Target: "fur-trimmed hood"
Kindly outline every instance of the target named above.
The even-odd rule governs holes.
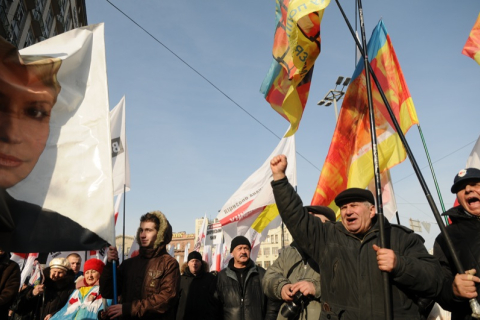
[[[165,215],[160,211],[151,211],[148,213],[156,215],[160,222],[156,240],[153,249],[156,249],[160,247],[164,247],[171,242],[172,238],[172,228]],[[138,228],[136,235],[136,240],[141,248],[140,233],[140,228]]]

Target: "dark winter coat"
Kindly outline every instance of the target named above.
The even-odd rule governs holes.
[[[302,201],[286,178],[272,182],[275,199],[281,216],[293,237],[306,253],[318,262],[321,272],[321,302],[323,308],[320,319],[385,319],[384,308],[383,276],[378,267],[376,253],[372,247],[373,244],[379,245],[379,228],[375,217],[372,223],[372,227],[362,239],[348,232],[341,223],[327,222],[323,223],[318,219],[308,213],[303,207]],[[390,274],[393,301],[392,306],[395,319],[421,319],[416,296],[435,297],[441,289],[441,283],[438,276],[442,271],[437,259],[429,255],[423,244],[423,239],[412,231],[401,226],[391,225],[385,220],[385,230],[390,248],[396,253],[397,265]]]
[[[480,275],[480,219],[466,214],[462,206],[458,206],[448,210],[444,215],[448,215],[453,223],[445,228],[452,241],[456,253],[464,270],[476,269],[476,275]],[[471,310],[467,299],[456,298],[453,293],[452,285],[455,276],[458,272],[454,264],[446,245],[444,236],[441,234],[435,239],[434,250],[434,255],[439,258],[444,274],[444,280],[442,291],[436,300],[445,309],[452,312],[452,320],[471,319]],[[480,292],[480,284],[476,283],[477,292]],[[480,296],[476,299],[480,302]]]
[[[180,285],[179,300],[176,317],[177,320],[215,320],[219,318],[218,309],[218,304],[214,297],[216,286],[216,277],[212,274],[208,272],[208,264],[204,261],[202,261],[202,268],[197,276],[193,275],[190,271],[187,264],[182,265],[183,273],[181,276]]]
[[[17,294],[20,283],[20,269],[17,263],[10,260],[10,255],[7,251],[2,255],[0,255],[0,320],[8,319],[8,311],[10,306],[14,301]]]
[[[21,315],[32,312],[37,319],[42,320],[49,314],[53,315],[66,304],[70,295],[75,290],[75,285],[74,281],[75,275],[72,270],[68,270],[66,275],[62,278],[54,282],[50,277],[50,267],[44,269],[43,273],[45,277],[44,284],[44,294],[33,295],[33,287],[29,287],[25,289],[25,293],[19,302],[17,308],[17,313]]]
[[[256,266],[252,260],[249,260],[249,264],[245,267],[248,268],[243,291],[235,272],[231,269],[235,263],[232,258],[229,262],[228,267],[220,271],[218,275],[217,284],[216,296],[219,301],[223,320],[264,320],[276,319],[276,313],[278,309],[274,302],[267,298],[263,293],[262,286],[262,280],[265,274],[265,269],[259,266]]]
[[[154,211],[160,221],[160,225],[155,243],[152,249],[141,247],[138,256],[125,260],[117,269],[117,279],[118,293],[121,297],[122,311],[122,319],[175,319],[175,310],[180,280],[180,275],[178,262],[166,252],[166,245],[172,240],[172,229],[165,216],[160,211]],[[108,261],[100,278],[100,292],[104,298],[113,298],[113,264]],[[139,241],[139,232],[137,232],[137,241]]]

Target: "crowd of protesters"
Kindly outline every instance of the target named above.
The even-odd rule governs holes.
[[[29,285],[28,279],[20,286],[20,267],[11,260],[8,252],[0,251],[0,319],[36,319],[40,320],[73,319],[191,319],[226,320],[313,319],[385,319],[384,275],[387,274],[391,291],[391,312],[394,319],[426,319],[435,301],[451,313],[451,319],[473,319],[472,304],[477,301],[480,278],[474,275],[480,271],[480,190],[480,170],[473,168],[462,169],[455,177],[451,191],[457,195],[458,205],[444,213],[452,220],[446,231],[466,273],[460,275],[444,234],[440,234],[435,241],[434,255],[428,254],[421,237],[408,228],[384,222],[387,247],[382,249],[379,239],[379,220],[376,214],[374,197],[370,191],[356,188],[347,189],[336,195],[335,202],[340,209],[341,221],[336,222],[335,212],[326,207],[304,205],[284,174],[288,165],[285,155],[273,157],[270,164],[273,176],[272,187],[279,213],[294,239],[292,245],[283,249],[278,258],[267,271],[250,259],[251,243],[243,236],[235,236],[230,243],[231,259],[226,267],[218,273],[209,272],[208,265],[197,251],[191,252],[182,266],[166,252],[166,247],[172,239],[172,228],[164,214],[159,211],[149,212],[141,217],[136,239],[140,246],[139,255],[124,261],[118,267],[118,250],[112,246],[108,249],[106,264],[97,259],[87,259],[81,272],[81,257],[73,253],[66,258],[54,258],[43,271],[44,279],[35,285]],[[118,295],[114,297],[114,276]]]

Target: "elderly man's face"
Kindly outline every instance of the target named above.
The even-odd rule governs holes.
[[[476,216],[480,216],[480,180],[470,180],[461,186],[461,190],[457,192],[457,198],[459,203],[465,210],[471,214]]]
[[[371,221],[375,214],[375,207],[369,203],[363,202],[352,202],[342,206],[340,211],[342,220],[342,223],[346,229],[348,231],[353,234],[364,234],[370,229],[371,225]]]
[[[249,260],[251,251],[249,246],[245,245],[238,245],[233,249],[232,254],[232,256],[234,260],[234,264],[236,267],[239,266],[246,266]]]
[[[16,76],[11,75],[0,76],[0,188],[10,188],[25,178],[33,169],[45,147],[49,132],[49,126],[50,116],[57,94],[54,88],[46,86],[40,81],[35,81],[25,84],[24,77],[20,75]]]

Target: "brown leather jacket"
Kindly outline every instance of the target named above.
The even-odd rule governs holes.
[[[157,240],[153,249],[141,248],[138,256],[125,260],[117,270],[117,280],[118,294],[121,298],[120,301],[122,305],[122,319],[174,319],[180,280],[180,275],[178,262],[166,252],[166,246],[170,241],[172,237],[171,227],[163,214],[159,211],[155,211],[161,222],[157,236]],[[112,263],[108,262],[102,273],[100,280],[100,292],[104,298],[113,298],[113,272]]]

